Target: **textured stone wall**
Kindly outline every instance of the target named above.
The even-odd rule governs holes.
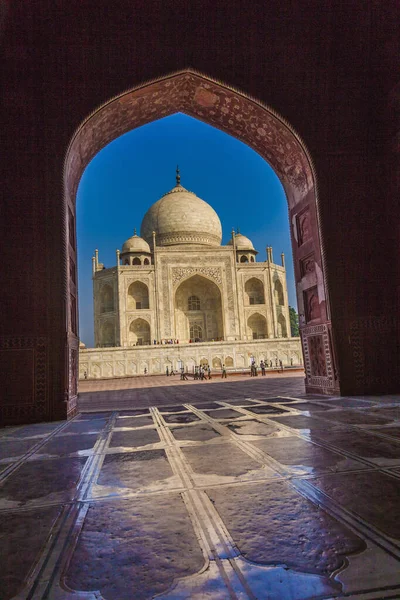
[[[259,3],[233,4],[226,10],[211,2],[193,4],[189,13],[178,4],[156,4],[113,3],[106,14],[92,5],[75,0],[65,4],[40,0],[32,3],[10,3],[2,31],[2,122],[1,150],[2,228],[2,247],[0,335],[3,373],[15,373],[20,362],[15,349],[34,354],[34,378],[30,361],[22,361],[17,379],[9,377],[9,388],[1,387],[1,419],[8,422],[62,418],[76,410],[75,382],[68,369],[74,364],[78,338],[73,328],[71,307],[76,299],[76,261],[74,256],[73,213],[68,226],[66,206],[73,210],[73,189],[63,198],[62,183],[65,153],[76,128],[95,108],[113,96],[140,83],[190,65],[257,98],[278,110],[305,139],[318,176],[319,224],[311,213],[311,225],[321,233],[321,252],[327,283],[325,300],[327,317],[326,332],[304,331],[304,339],[322,335],[323,340],[308,345],[316,358],[328,349],[334,381],[339,381],[342,393],[397,392],[399,383],[398,338],[399,227],[394,225],[398,209],[398,162],[388,149],[395,135],[387,98],[400,80],[400,8],[397,1],[339,3],[335,1],[300,3]],[[282,146],[278,163],[266,156],[281,177],[286,173],[305,194],[310,184],[305,170],[294,168],[296,148],[287,157]],[[316,285],[320,293],[318,274],[310,275],[314,257],[305,240],[296,260],[296,281],[306,290]],[[105,112],[96,123],[91,141],[93,152],[102,146],[109,121]],[[214,91],[202,89],[197,92],[196,103],[213,111]],[[84,166],[85,144],[70,159],[77,171]],[[135,101],[138,118],[153,119],[146,111],[146,97]],[[289,215],[294,237],[300,211],[300,205]],[[122,99],[119,107],[126,116],[135,109]],[[256,146],[270,133],[263,127],[259,127]],[[251,129],[251,118],[242,128],[239,140]],[[166,102],[163,114],[174,112],[178,107]],[[318,366],[317,359],[312,377],[329,370]],[[291,211],[298,197],[289,197]],[[305,231],[302,218],[298,229]]]

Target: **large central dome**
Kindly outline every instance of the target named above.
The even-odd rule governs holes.
[[[141,235],[148,243],[152,243],[152,232],[156,231],[156,246],[163,246],[185,244],[197,244],[215,246],[221,244],[222,236],[221,223],[217,214],[211,206],[191,192],[181,186],[179,172],[177,170],[177,185],[154,204],[150,208],[144,216],[141,227]]]

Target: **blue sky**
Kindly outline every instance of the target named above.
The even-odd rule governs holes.
[[[273,246],[274,262],[280,263],[280,253],[285,252],[290,306],[297,307],[286,197],[279,180],[269,165],[253,150],[238,140],[204,123],[182,114],[175,114],[131,131],[115,140],[98,153],[86,168],[78,188],[77,208],[80,338],[89,347],[93,345],[93,311],[91,258],[95,249],[99,248],[99,258],[107,268],[116,265],[116,248],[121,249],[123,242],[132,235],[135,226],[139,235],[142,219],[148,208],[175,185],[175,168],[179,164],[182,185],[210,204],[220,216],[223,232],[223,245],[229,241],[232,228],[237,228],[253,241],[254,247],[259,251],[258,260],[265,261],[267,244]]]

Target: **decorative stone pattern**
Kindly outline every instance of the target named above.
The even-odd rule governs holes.
[[[283,120],[270,109],[229,88],[195,73],[186,71],[157,81],[153,83],[133,90],[122,95],[101,108],[89,119],[77,133],[73,142],[75,152],[69,152],[66,164],[67,186],[70,197],[74,197],[81,172],[94,155],[115,138],[130,130],[162,117],[178,112],[183,112],[213,125],[246,143],[267,160],[283,182],[284,187],[294,187],[299,195],[304,196],[313,186],[312,168],[305,158],[304,150],[297,138]],[[86,130],[90,128],[93,133],[89,139]],[[213,98],[212,102],[205,102],[204,98]]]
[[[30,362],[31,378],[20,379],[24,385],[17,390],[19,395],[18,399],[8,396],[0,407],[0,423],[5,424],[12,422],[26,422],[38,420],[45,420],[50,411],[49,401],[47,389],[48,365],[48,340],[43,337],[34,338],[16,337],[1,337],[0,342],[0,356],[3,391],[9,384],[15,386],[15,381],[18,381],[18,373],[23,369],[28,371]]]
[[[328,326],[324,324],[303,328],[301,331],[301,337],[303,345],[304,359],[306,375],[306,383],[310,386],[330,390],[335,386],[335,381]]]
[[[202,274],[216,282],[218,285],[222,285],[222,277],[220,268],[204,267],[182,267],[178,268],[172,268],[172,280],[174,286],[178,285],[182,280],[195,274]]]
[[[307,275],[308,273],[312,273],[315,272],[315,258],[313,253],[300,260],[300,266],[301,276],[303,277]]]

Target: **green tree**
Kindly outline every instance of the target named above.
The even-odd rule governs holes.
[[[294,308],[289,306],[290,324],[291,331],[291,335],[294,337],[298,337],[299,335],[299,320],[298,315],[295,309]]]

